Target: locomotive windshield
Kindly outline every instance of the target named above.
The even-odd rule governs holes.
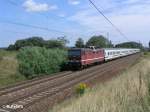
[[[68,55],[73,56],[80,56],[81,52],[80,50],[70,50],[68,53]]]

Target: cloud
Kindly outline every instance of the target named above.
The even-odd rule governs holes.
[[[72,5],[76,5],[80,4],[80,1],[78,0],[68,0],[68,3]]]
[[[122,1],[114,0],[104,0],[98,1],[100,0],[95,0],[96,5],[100,8],[109,19],[129,38],[129,40],[137,41],[141,40],[144,44],[145,43],[148,41],[149,36],[148,31],[150,28],[150,9],[149,4],[150,6],[150,1],[132,0],[126,0],[126,2]],[[101,34],[101,31],[109,32],[110,34],[110,39],[115,42],[116,41],[128,41],[120,35],[101,15],[92,7],[88,4],[86,8],[85,7],[77,12],[73,15],[68,18],[70,21],[74,21],[76,23],[85,28],[87,28],[84,33],[91,32],[96,32],[96,34]],[[105,8],[100,7],[102,6],[105,6]]]
[[[39,12],[51,10],[55,10],[59,8],[55,5],[51,5],[51,6],[45,3],[37,3],[33,0],[26,0],[23,4],[24,8],[25,6],[26,11],[31,12]]]
[[[68,18],[68,20],[73,21],[79,24],[83,27],[86,27],[88,30],[93,31],[97,31],[101,29],[102,30],[107,29],[109,25],[107,23],[103,18],[96,13],[95,12],[95,11],[88,9],[84,10],[78,12],[74,15]],[[102,26],[104,27],[101,27]]]

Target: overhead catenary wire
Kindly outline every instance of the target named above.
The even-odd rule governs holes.
[[[18,3],[11,0],[7,0],[7,2],[17,7],[21,6],[18,4]],[[45,17],[47,21],[47,29],[48,27],[48,21],[49,17],[47,15],[40,13],[35,13],[38,15]]]
[[[74,36],[72,35],[76,36],[76,33],[67,32],[54,29],[46,28],[47,27],[42,27],[34,25],[22,23],[10,21],[0,21],[0,23],[10,24],[20,26],[27,27],[35,29],[43,30],[46,31],[55,32],[59,34],[62,34],[64,36],[71,35]],[[86,35],[81,35],[84,36]]]
[[[69,34],[69,32],[65,32],[56,30],[54,29],[50,29],[47,27],[48,28],[44,27],[36,26],[27,24],[14,22],[10,21],[5,22],[7,21],[4,22],[6,23],[13,24],[27,27],[39,29],[48,31],[52,31],[63,34],[67,34],[65,33]],[[12,0],[7,0],[7,2],[17,7],[20,6],[18,3]],[[48,20],[48,16],[44,14],[36,13],[36,14],[46,17],[47,21]],[[90,1],[91,1],[92,0],[90,0]],[[70,32],[70,34],[71,34],[71,33]]]
[[[18,6],[19,5],[15,2],[11,0],[7,0],[7,2],[11,3],[10,4]]]
[[[41,27],[27,24],[14,22],[10,21],[5,22],[7,21],[4,22],[6,23],[13,24],[22,26],[34,28],[48,31],[52,31],[63,34],[65,37],[66,34],[73,35],[77,35],[75,33],[73,34],[70,32],[66,32],[53,29],[48,28],[48,27],[47,25],[47,29],[46,27]],[[12,0],[7,0],[7,2],[17,7],[20,6],[18,3]],[[37,14],[45,17],[47,20],[48,21],[48,17],[49,19],[48,15],[43,14],[39,13],[35,13]],[[86,36],[82,34],[81,34],[79,35]],[[47,23],[48,26],[48,22]]]
[[[15,34],[28,35],[34,35],[38,36],[39,35],[40,37],[40,34],[36,33],[25,32],[19,31],[9,30],[5,29],[2,31],[6,32],[15,33]]]
[[[4,23],[17,25],[21,26],[28,27],[32,28],[37,29],[48,31],[52,31],[58,33],[65,34],[70,32],[65,32],[53,29],[51,29],[43,27],[33,25],[22,23],[15,22],[9,21],[0,21],[0,23]]]
[[[104,13],[98,8],[92,0],[88,0],[97,11],[110,23],[121,36],[127,40],[130,41],[127,37],[116,25],[112,23],[110,19],[106,17]]]

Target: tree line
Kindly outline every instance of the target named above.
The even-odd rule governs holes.
[[[75,47],[82,48],[82,47],[95,46],[99,48],[105,48],[103,47],[108,48],[114,47],[113,46],[112,42],[105,37],[101,35],[97,36],[92,36],[85,44],[84,41],[82,38],[78,38],[78,39],[75,44]]]
[[[67,43],[68,43],[68,40],[64,37],[60,37],[56,39],[46,40],[45,40],[41,37],[30,37],[30,38],[18,40],[12,45],[8,45],[10,46],[6,49],[11,50],[19,50],[21,48],[29,46],[31,47],[35,46],[38,47],[53,48],[65,48]]]
[[[138,48],[143,49],[144,48],[142,44],[141,43],[133,42],[127,42],[121,43],[116,45],[112,44],[111,40],[109,40],[105,37],[101,35],[97,36],[92,36],[85,44],[84,41],[82,38],[78,38],[78,39],[75,44],[75,47],[81,48],[89,46],[95,46],[99,48]],[[149,45],[150,47],[150,42]]]
[[[61,48],[59,49],[67,48],[66,44],[70,42],[65,38],[67,37],[60,37],[56,39],[46,40],[45,40],[41,37],[30,37],[30,38],[19,40],[16,41],[13,45],[9,45],[8,50],[19,50],[21,48],[28,46],[32,47],[34,46],[38,47],[53,48]],[[111,40],[107,39],[106,37],[102,35],[97,35],[99,36],[92,36],[87,42],[83,42],[85,41],[81,38],[78,38],[75,43],[75,47],[80,48],[82,48],[90,46],[96,46],[98,48],[138,48],[143,49],[143,45],[141,43],[133,42],[127,42],[121,43],[116,45],[112,44]],[[149,45],[150,47],[150,42]]]

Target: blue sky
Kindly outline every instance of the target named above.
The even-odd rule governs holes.
[[[54,39],[61,36],[66,36],[70,42],[69,46],[73,45],[77,38],[82,37],[86,41],[93,35],[99,35],[101,34],[106,36],[109,31],[109,38],[112,42],[116,44],[120,42],[128,41],[120,35],[95,9],[91,6],[88,0],[0,0],[0,47],[6,47],[10,44],[13,44],[16,40],[25,38],[33,36],[40,36],[46,39]],[[141,42],[146,46],[150,38],[150,0],[92,0],[109,19],[127,36],[129,40],[134,41]],[[41,29],[28,27],[22,25],[29,25],[39,27],[46,29],[50,30],[43,30]]]

